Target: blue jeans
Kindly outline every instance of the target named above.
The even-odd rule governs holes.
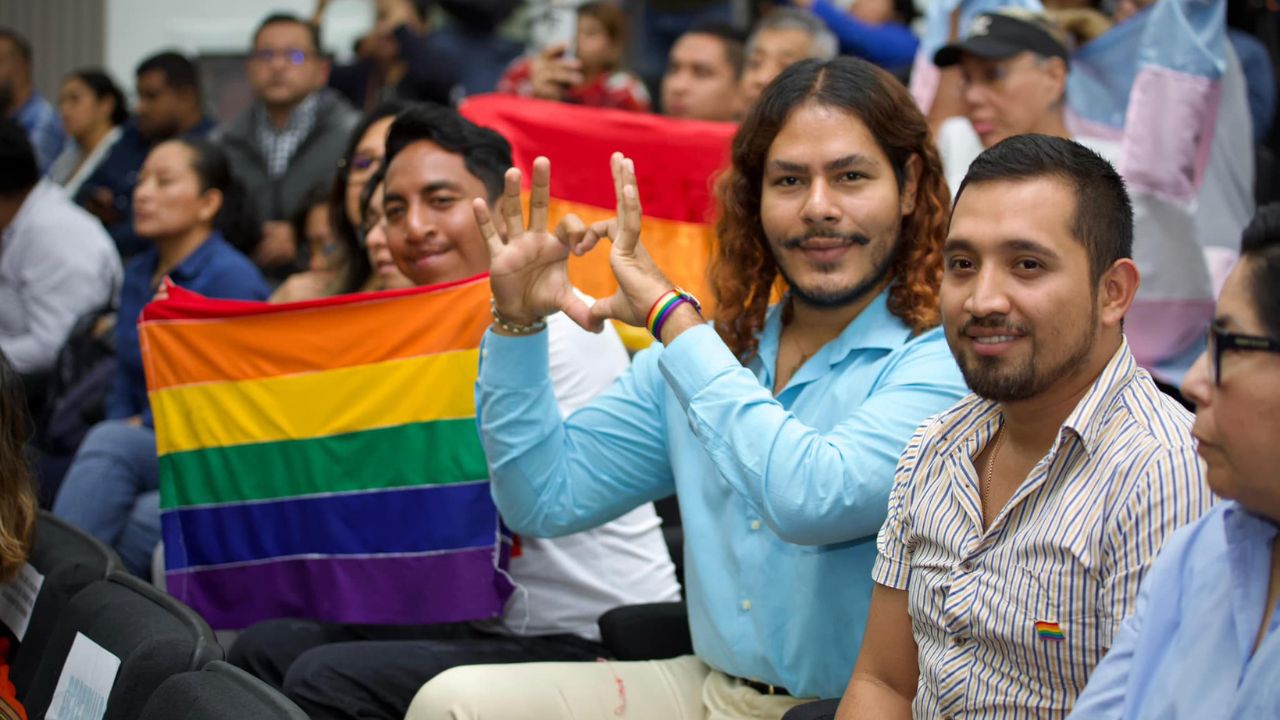
[[[129,571],[144,578],[148,576],[153,552],[160,539],[160,519],[158,505],[158,465],[154,430],[146,427],[133,426],[121,421],[105,421],[92,428],[81,445],[60,489],[52,512],[114,548]]]

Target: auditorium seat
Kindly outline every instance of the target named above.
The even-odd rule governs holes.
[[[43,578],[23,638],[19,641],[13,629],[0,626],[0,631],[9,638],[12,647],[10,677],[20,697],[28,690],[60,615],[74,596],[91,583],[107,578],[112,572],[121,569],[120,561],[113,551],[94,538],[45,511],[41,511],[37,517],[33,544],[28,563]]]
[[[208,663],[222,658],[222,651],[207,623],[186,606],[141,580],[121,572],[113,572],[108,579],[91,583],[71,600],[58,619],[29,690],[22,699],[31,718],[43,717],[48,710],[73,645],[80,634],[120,660],[107,700],[103,720],[135,720],[149,697],[170,676],[204,667]]]
[[[267,684],[242,670],[222,661],[213,661],[201,670],[177,674],[164,681],[151,696],[137,720],[307,720],[307,714],[291,701]]]

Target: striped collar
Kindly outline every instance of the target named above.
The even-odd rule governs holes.
[[[1121,345],[1077,405],[1064,421],[1048,456],[1057,456],[1068,436],[1076,436],[1086,454],[1092,458],[1104,443],[1105,416],[1114,406],[1119,396],[1142,371],[1137,365],[1126,340],[1122,338]],[[982,440],[981,435],[988,439],[994,434],[1002,415],[999,403],[971,394],[938,418],[946,437],[942,452],[946,456],[964,445]],[[964,423],[971,428],[969,432],[952,434],[946,431]],[[972,418],[972,422],[965,422],[964,418]],[[975,450],[982,446],[975,444]]]

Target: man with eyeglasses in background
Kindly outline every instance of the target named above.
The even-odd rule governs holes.
[[[256,203],[262,223],[262,237],[253,254],[254,261],[271,275],[285,276],[299,265],[298,239],[289,219],[300,211],[317,179],[331,176],[358,115],[337,93],[325,87],[331,63],[321,52],[319,28],[291,14],[273,14],[264,19],[256,30],[245,70],[256,99],[246,112],[218,133],[236,174]]]

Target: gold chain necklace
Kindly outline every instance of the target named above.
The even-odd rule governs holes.
[[[995,463],[1004,440],[1003,425],[997,429],[994,444],[986,463],[985,486],[982,493],[981,502],[981,507],[984,520],[987,516],[987,504],[991,491],[992,480]]]

